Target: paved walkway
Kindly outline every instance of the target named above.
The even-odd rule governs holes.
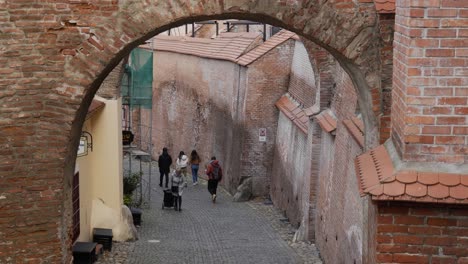
[[[192,186],[189,182],[189,187],[184,191],[181,212],[168,208],[162,209],[163,190],[158,185],[160,176],[155,173],[152,178],[152,189],[150,205],[150,209],[143,209],[142,220],[142,225],[138,228],[139,240],[135,242],[116,243],[113,252],[100,259],[99,263],[126,263],[130,264],[171,263],[299,263],[321,263],[314,245],[307,243],[291,243],[294,230],[289,224],[281,221],[282,215],[271,205],[266,205],[260,200],[244,203],[234,203],[231,196],[221,188],[218,188],[218,198],[214,205],[211,200],[204,180],[199,186]]]

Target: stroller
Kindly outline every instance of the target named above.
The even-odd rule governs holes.
[[[162,191],[164,192],[164,194],[162,206],[162,210],[163,209],[166,207],[174,207],[174,197],[172,192],[171,189],[166,189]]]

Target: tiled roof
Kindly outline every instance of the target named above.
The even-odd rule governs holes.
[[[217,38],[213,39],[197,38],[182,36],[166,36],[160,35],[156,37],[152,48],[155,50],[172,52],[214,59],[226,60],[234,62],[237,62],[237,60],[257,38],[262,36],[258,33],[247,32],[237,33],[233,33],[229,32],[220,34]],[[147,45],[142,45],[142,47],[151,49],[151,44],[145,44]]]
[[[274,35],[263,43],[263,44],[255,48],[238,59],[238,64],[246,66],[252,63],[258,59],[277,46],[281,44],[291,38],[297,39],[297,35],[295,33],[286,30],[282,30]]]
[[[395,13],[395,0],[374,0],[375,6],[378,13]]]
[[[308,127],[308,123],[309,119],[302,108],[296,103],[286,95],[283,95],[275,104],[279,110],[285,114],[285,116],[289,118],[302,132],[307,133]]]
[[[392,161],[388,152],[384,145],[381,145],[376,148],[356,158],[356,173],[358,178],[360,191],[362,195],[370,194],[373,200],[390,201],[405,201],[435,203],[451,203],[468,204],[468,174],[447,173],[437,172],[427,172],[411,170],[396,170],[393,165]]]
[[[356,117],[352,117],[354,118],[348,120],[344,120],[343,123],[352,136],[360,146],[362,149],[364,146],[364,126],[363,121]]]
[[[328,133],[330,133],[337,129],[337,121],[333,114],[330,110],[326,110],[319,114],[315,117],[318,123],[322,128],[322,129]]]
[[[95,113],[100,109],[104,107],[105,105],[105,103],[101,101],[94,99],[93,99],[90,106],[89,105],[88,111],[86,117],[86,119],[88,119]]]

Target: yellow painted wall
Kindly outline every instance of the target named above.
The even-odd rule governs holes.
[[[92,230],[94,227],[107,228],[113,228],[119,225],[122,220],[121,213],[121,208],[123,203],[122,166],[122,142],[121,123],[122,111],[121,100],[107,100],[96,96],[95,99],[105,102],[105,106],[101,109],[96,111],[85,123],[82,130],[91,133],[93,137],[93,151],[89,151],[87,156],[77,157],[77,163],[80,174],[80,234],[78,241],[92,241]],[[92,207],[99,199],[107,207],[111,209],[106,211],[98,210],[96,206]]]

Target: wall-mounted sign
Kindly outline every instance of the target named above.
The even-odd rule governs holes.
[[[260,128],[259,131],[259,141],[262,142],[266,142],[266,128]]]
[[[89,132],[83,131],[81,136],[80,139],[77,154],[78,157],[85,156],[88,154],[88,149],[92,150],[93,147],[92,136]]]
[[[133,142],[134,138],[134,136],[132,132],[128,130],[123,130],[122,133],[122,137],[123,145],[129,145]]]

